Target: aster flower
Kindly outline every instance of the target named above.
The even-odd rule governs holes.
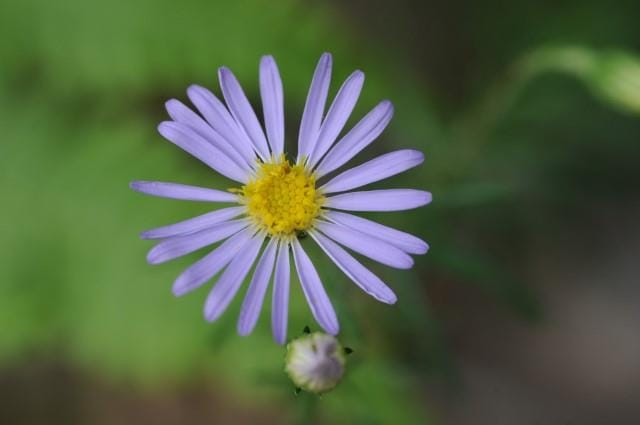
[[[363,290],[381,302],[394,304],[397,297],[386,284],[346,251],[343,247],[388,266],[401,269],[411,268],[414,262],[409,254],[423,254],[429,249],[425,242],[412,235],[342,211],[398,211],[424,206],[432,200],[429,192],[409,189],[353,190],[405,171],[423,162],[422,152],[404,149],[385,154],[332,177],[327,177],[346,163],[378,137],[391,119],[393,108],[389,100],[381,102],[337,141],[358,99],[365,75],[357,70],[346,79],[325,115],[325,109],[331,74],[331,56],[325,53],[321,57],[314,73],[300,125],[296,162],[289,160],[284,151],[284,109],[282,84],[274,58],[265,55],[260,62],[259,77],[266,135],[254,111],[235,76],[226,66],[219,69],[219,80],[226,106],[208,89],[195,85],[190,86],[186,93],[199,114],[173,98],[165,104],[172,121],[162,122],[158,128],[161,135],[222,175],[236,182],[239,187],[227,191],[163,182],[134,181],[130,187],[136,191],[165,198],[235,204],[184,221],[143,232],[141,238],[162,240],[148,252],[147,261],[152,264],[163,263],[221,241],[219,246],[184,271],[174,282],[173,293],[181,296],[201,286],[222,272],[205,302],[204,315],[209,322],[218,319],[233,299],[253,265],[257,261],[240,313],[238,333],[248,335],[256,324],[269,283],[273,276],[272,325],[274,339],[281,344],[286,341],[290,277],[290,251],[305,296],[315,320],[329,334],[335,335],[340,331],[337,317],[313,263],[297,239],[307,233],[346,275]]]

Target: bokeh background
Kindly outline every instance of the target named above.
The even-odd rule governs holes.
[[[0,0],[0,423],[5,424],[525,424],[640,424],[640,222],[640,1],[456,1],[380,0],[320,1]],[[356,162],[395,148],[416,147],[426,152],[426,164],[376,187],[417,187],[433,191],[434,204],[411,212],[368,215],[427,239],[433,248],[411,271],[396,271],[369,263],[400,295],[396,306],[381,305],[361,292],[307,242],[342,322],[341,341],[355,349],[343,384],[323,397],[296,395],[283,372],[283,348],[271,342],[268,301],[253,336],[243,339],[234,332],[241,296],[219,322],[207,325],[200,312],[206,288],[176,300],[169,291],[173,278],[202,252],[155,268],[144,263],[150,244],[137,238],[139,231],[205,212],[208,205],[143,197],[127,189],[131,179],[153,179],[224,188],[230,184],[158,136],[155,125],[166,117],[162,103],[173,96],[186,101],[185,88],[195,82],[217,90],[216,67],[232,67],[259,112],[257,69],[261,54],[274,54],[284,81],[288,142],[292,147],[313,68],[323,50],[334,53],[333,93],[353,68],[363,69],[368,77],[351,124],[384,97],[393,100],[397,112],[388,130]],[[292,337],[313,321],[294,280],[290,322]]]

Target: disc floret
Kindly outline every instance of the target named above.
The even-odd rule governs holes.
[[[324,199],[316,188],[316,179],[314,174],[307,171],[303,165],[299,164],[292,165],[283,155],[282,156],[269,162],[260,163],[254,177],[244,186],[239,190],[246,205],[248,214],[257,226],[273,237],[289,238],[309,229],[320,212]]]

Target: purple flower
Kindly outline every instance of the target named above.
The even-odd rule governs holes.
[[[430,192],[408,189],[350,191],[405,171],[422,163],[424,158],[420,151],[404,149],[385,154],[327,179],[325,177],[346,163],[378,137],[391,119],[393,108],[389,101],[382,101],[342,137],[338,138],[358,99],[365,75],[357,70],[346,79],[325,115],[325,108],[331,73],[331,56],[327,52],[321,56],[312,80],[299,131],[297,160],[291,163],[284,154],[284,113],[282,84],[275,61],[271,56],[263,57],[260,64],[260,86],[266,134],[235,76],[225,67],[219,69],[219,79],[226,106],[211,91],[196,85],[189,86],[187,93],[199,114],[173,98],[165,104],[172,121],[162,122],[158,128],[161,135],[224,176],[239,183],[238,188],[227,191],[162,182],[134,181],[130,188],[150,195],[176,199],[237,204],[180,222],[143,232],[142,239],[160,239],[147,255],[148,263],[158,264],[222,241],[219,246],[184,271],[174,282],[173,293],[179,296],[198,288],[221,272],[205,303],[204,314],[207,321],[215,321],[231,302],[257,259],[257,264],[242,306],[238,327],[240,335],[248,335],[256,324],[269,283],[273,277],[272,324],[274,339],[281,344],[286,341],[290,276],[290,251],[305,296],[316,321],[328,334],[339,333],[338,319],[315,268],[297,238],[306,232],[355,284],[382,303],[394,304],[397,298],[391,289],[342,247],[392,267],[408,270],[414,264],[410,254],[425,254],[428,244],[412,235],[342,211],[399,211],[424,206],[432,200]],[[316,180],[328,180],[320,185]]]

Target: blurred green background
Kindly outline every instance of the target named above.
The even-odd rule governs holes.
[[[416,1],[157,1],[0,0],[0,394],[0,423],[5,424],[534,424],[640,424],[640,269],[637,262],[640,245],[640,1]],[[425,165],[381,185],[432,190],[434,204],[416,211],[368,216],[424,237],[433,247],[410,271],[395,271],[367,263],[396,290],[400,302],[389,308],[364,295],[306,240],[342,322],[341,341],[354,349],[344,383],[323,398],[297,395],[283,373],[283,348],[271,342],[268,301],[253,336],[243,339],[234,332],[241,296],[219,322],[207,325],[201,314],[205,288],[176,300],[169,290],[174,277],[201,253],[154,268],[144,262],[150,243],[137,239],[139,231],[205,212],[208,206],[141,196],[127,189],[133,179],[160,180],[223,188],[230,184],[161,138],[155,126],[166,117],[162,103],[173,96],[185,101],[185,87],[194,82],[217,90],[216,68],[226,64],[236,73],[255,106],[259,106],[257,71],[260,55],[274,54],[284,81],[288,143],[292,147],[313,67],[323,50],[334,53],[333,93],[353,68],[363,69],[368,78],[351,124],[384,97],[393,100],[397,111],[389,128],[355,163],[390,149],[414,147],[426,152]],[[294,280],[289,327],[291,337],[314,322]]]

